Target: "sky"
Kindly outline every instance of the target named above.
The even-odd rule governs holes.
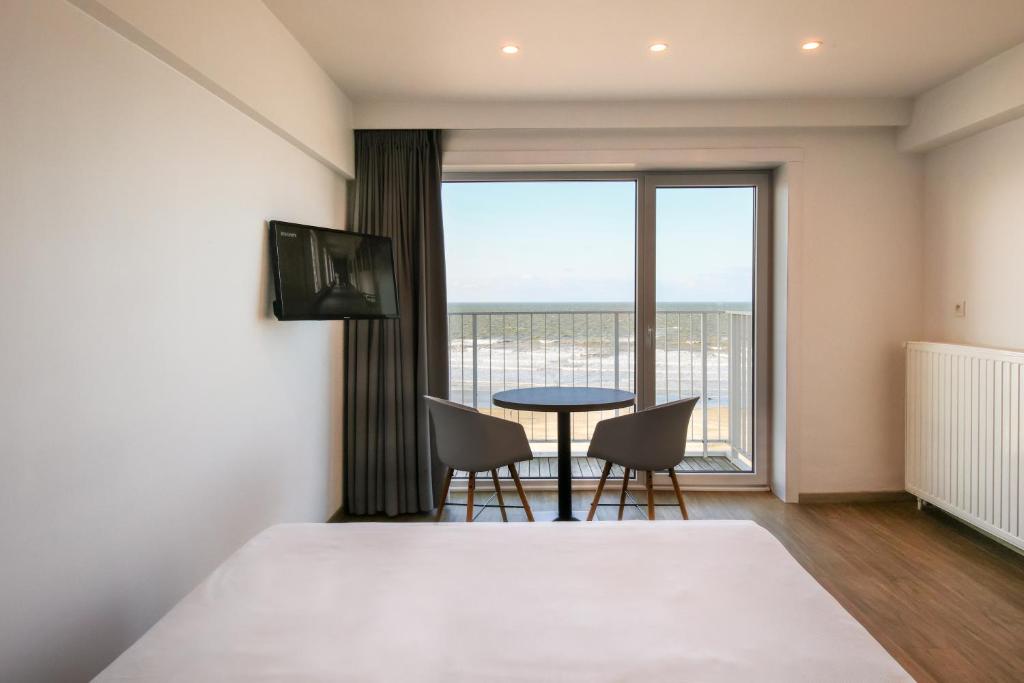
[[[448,182],[442,189],[448,296],[450,302],[631,302],[634,297],[635,227],[635,184],[621,181],[552,181],[544,182]],[[753,188],[658,188],[656,197],[657,299],[665,302],[750,301],[753,239]]]

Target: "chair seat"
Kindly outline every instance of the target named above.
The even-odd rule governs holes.
[[[489,458],[487,466],[465,467],[455,467],[456,470],[467,472],[482,473],[528,461],[535,457],[530,453],[526,455],[512,456],[505,458]]]
[[[636,467],[636,462],[643,459],[634,458],[631,454],[623,454],[618,452],[610,452],[598,451],[592,448],[587,453],[587,457],[603,461],[619,467],[633,469],[646,469]],[[627,457],[619,457],[624,455]]]

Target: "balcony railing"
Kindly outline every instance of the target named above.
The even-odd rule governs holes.
[[[522,423],[531,441],[537,444],[555,443],[557,432],[554,414],[515,412],[492,406],[491,394],[507,389],[537,386],[595,386],[635,390],[636,370],[635,314],[628,310],[471,311],[449,312],[450,397],[455,401]],[[752,328],[750,311],[716,310],[657,310],[655,325],[655,394],[658,403],[696,395],[703,397],[691,421],[688,454],[727,454],[741,465],[749,463],[752,434]],[[572,415],[573,441],[588,442],[598,420],[627,411],[580,413]]]

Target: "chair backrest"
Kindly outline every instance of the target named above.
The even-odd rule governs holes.
[[[431,446],[438,458],[445,464],[457,470],[477,472],[486,471],[533,458],[525,430],[522,425],[478,412],[472,408],[436,397],[424,396],[430,416]]]
[[[689,421],[699,396],[660,405],[638,412],[600,421],[597,425],[590,445],[588,456],[606,460],[637,470],[665,470],[673,468],[681,462],[685,452]]]

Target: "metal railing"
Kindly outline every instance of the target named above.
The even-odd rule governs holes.
[[[536,386],[595,386],[635,390],[636,370],[635,314],[629,310],[469,311],[448,314],[450,399],[524,424],[531,442],[556,442],[555,415],[504,410],[491,404],[491,394],[507,389]],[[655,395],[658,403],[695,395],[702,397],[691,423],[689,442],[700,444],[704,455],[724,444],[732,454],[749,457],[752,435],[752,328],[750,311],[710,310],[657,310],[655,324]],[[598,420],[628,410],[573,414],[572,421],[573,441],[588,441]]]

